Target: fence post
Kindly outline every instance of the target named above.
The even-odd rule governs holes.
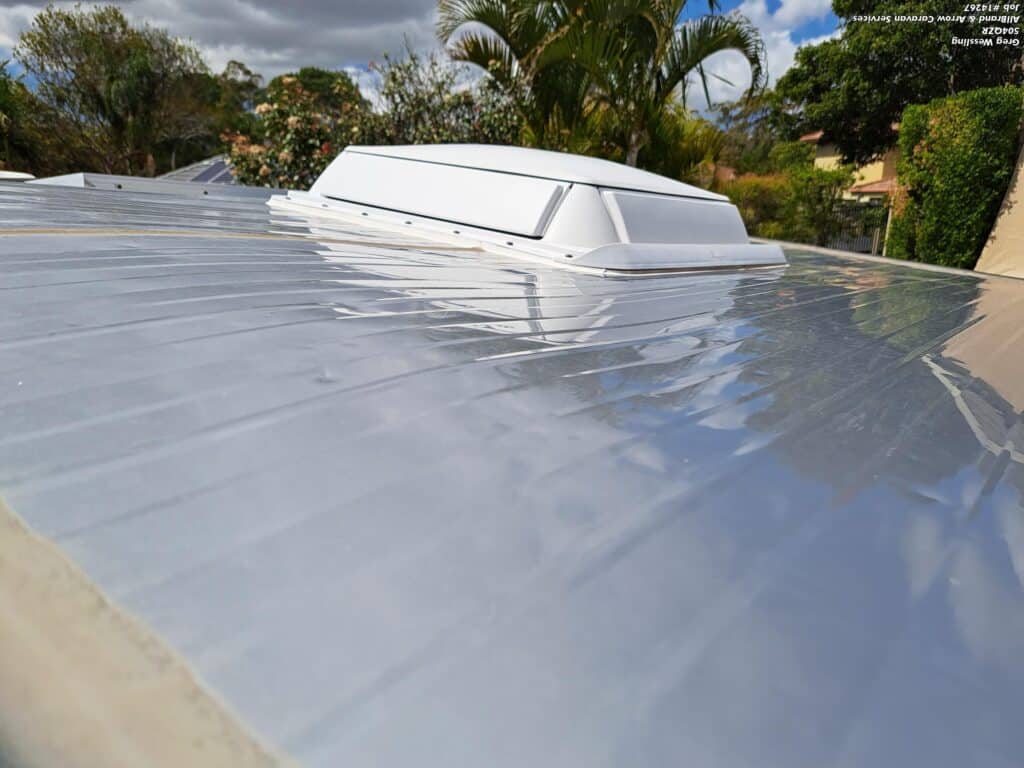
[[[885,199],[886,211],[886,218],[883,237],[881,254],[884,258],[887,253],[888,238],[890,233],[891,223],[893,216],[893,199],[891,195],[887,195]]]

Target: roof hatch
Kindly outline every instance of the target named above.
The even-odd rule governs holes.
[[[637,169],[594,158],[516,147],[475,145],[348,146],[319,177],[309,192],[273,198],[270,204],[290,210],[316,208],[321,215],[328,211],[384,226],[415,227],[422,231],[471,239],[486,246],[546,257],[573,266],[609,272],[624,272],[754,267],[786,264],[780,247],[750,244],[737,208],[721,195]]]

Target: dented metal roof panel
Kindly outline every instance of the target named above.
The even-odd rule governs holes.
[[[1024,425],[1024,282],[793,250],[782,268],[625,279],[600,277],[518,258],[270,212],[261,200],[206,199],[10,184],[0,187],[0,495],[34,530],[59,545],[110,598],[151,627],[264,742],[308,765],[446,766],[945,766],[1017,764],[1024,751]]]

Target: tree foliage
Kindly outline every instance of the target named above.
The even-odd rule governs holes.
[[[738,206],[750,233],[762,237],[808,243],[821,246],[827,245],[842,227],[843,193],[853,181],[852,167],[844,166],[829,170],[815,167],[813,161],[813,147],[801,142],[784,142],[776,145],[768,155],[765,174],[746,174],[722,186],[722,190]]]
[[[386,57],[383,64],[376,67],[382,81],[380,93],[383,122],[383,140],[391,144],[452,143],[519,144],[521,129],[521,119],[516,102],[506,88],[494,78],[486,75],[473,85],[459,83],[459,70],[449,62],[433,54],[425,59],[409,50],[404,59],[396,60]]]
[[[1022,82],[1021,58],[1005,47],[953,46],[952,37],[981,37],[979,24],[937,21],[939,15],[961,15],[964,4],[959,0],[834,0],[833,9],[843,24],[839,38],[798,49],[794,66],[778,82],[775,89],[797,118],[796,130],[823,130],[842,152],[845,162],[865,163],[879,156],[896,143],[895,125],[908,105],[926,103],[935,98],[973,89]],[[888,23],[854,20],[854,16],[921,15],[937,17],[935,23]]]
[[[705,59],[724,50],[736,50],[748,60],[752,75],[751,91],[755,92],[764,84],[764,49],[757,31],[741,16],[711,14],[679,24],[685,0],[440,0],[438,32],[455,58],[492,70],[498,80],[522,91],[525,117],[534,142],[542,146],[579,148],[581,136],[618,146],[625,163],[635,165],[673,103],[685,103],[687,87],[694,78],[708,93]],[[718,3],[709,2],[712,12]]]
[[[192,136],[207,130],[202,115],[182,106],[193,99],[187,83],[190,75],[207,71],[197,49],[154,27],[132,27],[119,9],[113,6],[61,9],[50,5],[35,17],[30,28],[21,35],[14,55],[37,84],[37,99],[74,129],[69,139],[80,143],[93,157],[104,172],[155,171],[155,154],[161,142]]]
[[[0,169],[30,171],[37,174],[56,173],[64,170],[65,164],[80,159],[73,154],[73,148],[61,141],[62,132],[60,117],[37,99],[21,78],[12,76],[7,69],[8,62],[0,62]]]
[[[411,52],[401,59],[386,58],[375,68],[381,79],[379,110],[374,110],[345,72],[307,69],[271,80],[263,101],[254,108],[256,123],[248,132],[234,131],[224,134],[235,175],[242,183],[287,188],[308,188],[325,167],[347,144],[470,143],[519,143],[522,121],[515,101],[495,79],[487,77],[473,84],[460,84],[457,69],[438,57],[422,58]]]
[[[779,126],[777,118],[782,112],[776,109],[777,98],[773,91],[767,91],[748,98],[722,103],[712,108],[713,120],[723,132],[723,145],[720,159],[722,164],[732,167],[739,173],[768,173],[771,165],[770,154],[774,146],[789,134],[785,127]]]
[[[370,105],[360,91],[357,85],[345,71],[329,70],[318,67],[308,66],[288,74],[278,76],[272,79],[267,87],[270,92],[280,89],[284,78],[293,78],[312,98],[318,108],[326,111],[330,111],[346,104],[363,109],[368,109]]]
[[[639,165],[655,173],[706,187],[711,185],[715,169],[725,144],[725,134],[710,121],[694,116],[679,102],[670,105],[652,124],[649,142],[640,153]]]
[[[204,71],[186,74],[182,100],[177,102],[177,108],[190,112],[193,131],[167,138],[159,146],[156,155],[158,169],[174,168],[207,158],[221,150],[221,135],[226,132],[252,134],[257,124],[253,109],[262,91],[262,77],[242,63],[232,60],[226,66],[223,72],[217,75]]]
[[[900,158],[897,169],[902,192],[897,201],[887,252],[891,256],[968,269],[973,267],[985,243],[1010,180],[1016,160],[1022,116],[1022,89],[1014,87],[1003,87],[970,92],[911,107],[904,112],[900,140]]]

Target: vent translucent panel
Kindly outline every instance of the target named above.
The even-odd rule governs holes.
[[[639,243],[739,244],[748,242],[746,231],[736,206],[726,203],[644,193],[613,190],[604,190],[602,196],[623,243]]]

